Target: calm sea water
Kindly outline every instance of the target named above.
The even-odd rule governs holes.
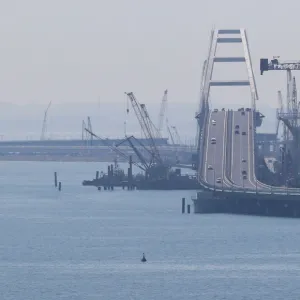
[[[0,175],[1,185],[0,226],[0,299],[24,300],[61,299],[103,299],[107,300],[132,299],[146,300],[175,299],[226,299],[230,300],[251,299],[299,299],[300,287],[300,220],[230,215],[181,215],[181,197],[191,198],[195,193],[191,192],[121,191],[98,191],[94,188],[81,186],[81,181],[94,176],[96,169],[104,168],[103,164],[87,163],[17,162],[1,162]],[[64,190],[60,194],[53,186],[53,171],[58,171]],[[144,251],[149,262],[144,264],[139,261]]]

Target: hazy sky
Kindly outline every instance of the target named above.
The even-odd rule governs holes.
[[[188,103],[197,109],[198,103],[202,62],[206,58],[211,26],[222,28],[237,28],[242,27],[247,29],[260,99],[258,105],[267,116],[269,107],[277,107],[277,90],[285,87],[286,72],[269,72],[263,76],[259,76],[259,59],[263,57],[272,58],[275,54],[286,60],[300,60],[300,44],[297,39],[300,5],[299,0],[279,2],[267,1],[217,0],[213,1],[187,0],[83,0],[2,0],[0,12],[0,36],[1,40],[0,73],[0,102],[7,102],[16,104],[39,103],[45,105],[52,99],[53,106],[65,103],[80,102],[114,102],[124,105],[124,91],[133,91],[141,103],[159,103],[164,89],[169,88],[169,103],[176,102]],[[235,100],[228,97],[212,99],[213,105],[229,107]],[[24,115],[33,109],[32,106],[23,106]],[[247,106],[241,92],[241,102]]]

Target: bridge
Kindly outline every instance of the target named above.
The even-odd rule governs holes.
[[[196,117],[198,124],[198,151],[199,155],[198,166],[198,179],[206,192],[198,193],[197,200],[194,200],[195,212],[233,212],[271,215],[300,216],[300,189],[292,188],[285,186],[277,187],[271,186],[259,181],[256,176],[259,171],[256,159],[257,153],[256,128],[261,125],[263,116],[256,108],[258,97],[247,36],[245,29],[216,29],[211,31],[211,37],[208,56],[204,63],[201,84],[201,94],[199,111]],[[246,109],[231,110],[229,106],[219,111],[211,105],[209,99],[211,89],[217,86],[232,88],[242,86],[248,87],[251,98],[251,102]],[[212,80],[215,63],[242,63],[246,65],[248,80],[238,80],[234,78],[230,80]],[[217,48],[219,43],[229,43],[233,45],[242,44],[244,56],[240,57],[217,56]],[[229,75],[234,76],[231,71]]]

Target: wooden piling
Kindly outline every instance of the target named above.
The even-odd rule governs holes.
[[[182,214],[186,213],[185,212],[185,198],[182,198]]]
[[[61,190],[62,185],[60,181],[58,184],[58,190],[61,191]]]
[[[190,214],[190,205],[191,204],[187,205],[187,213]]]
[[[54,184],[56,188],[57,186],[57,172],[54,172]]]

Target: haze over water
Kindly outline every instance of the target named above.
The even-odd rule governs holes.
[[[81,180],[93,177],[96,170],[104,169],[106,164],[80,163],[1,162],[0,175],[1,184],[0,243],[0,298],[17,300],[30,299],[101,299],[105,300],[128,299],[181,299],[224,299],[228,300],[253,299],[297,299],[300,291],[299,287],[300,261],[298,220],[260,217],[227,215],[181,215],[181,198],[186,196],[188,203],[195,193],[183,191],[160,192],[148,191],[127,191],[99,192],[94,188],[81,186]],[[53,186],[53,171],[57,171],[64,190],[60,194]],[[143,264],[139,261],[144,251],[149,262]]]

